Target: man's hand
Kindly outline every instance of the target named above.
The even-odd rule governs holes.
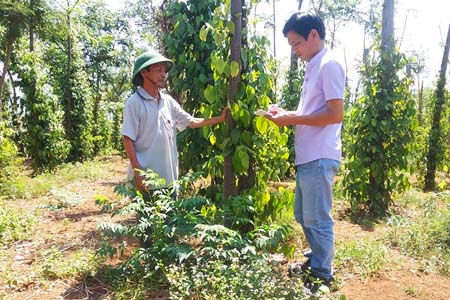
[[[275,104],[276,105],[269,105],[269,109],[268,112],[273,116],[278,116],[286,113],[286,110]]]
[[[298,115],[296,111],[287,111],[279,107],[275,106],[269,107],[269,115],[264,116],[268,119],[272,121],[279,126],[299,125],[316,126],[325,126],[342,122],[343,116],[343,99],[332,99],[327,101],[326,109],[318,112],[307,115]]]
[[[282,108],[276,105],[270,105],[269,108],[269,114],[264,116],[266,118],[275,123],[278,127],[290,125],[292,124],[289,124],[288,112]]]
[[[221,123],[223,123],[226,119],[227,114],[231,111],[228,107],[225,107],[220,115],[210,118],[206,119],[202,118],[193,118],[192,122],[187,126],[190,128],[198,128],[206,126],[215,125]]]
[[[136,187],[137,190],[141,192],[148,192],[148,188],[144,183],[144,177],[137,171],[135,171],[134,179]]]
[[[227,105],[223,110],[220,116],[220,117],[222,121],[220,122],[224,122],[226,119],[227,114],[230,113],[230,109]]]

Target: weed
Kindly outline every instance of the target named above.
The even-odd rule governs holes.
[[[32,177],[33,176],[26,175],[26,169],[19,172],[14,176],[13,180],[9,180],[3,183],[0,187],[0,196],[13,199],[16,198],[29,198],[47,194],[53,189],[57,189],[63,187],[68,182],[69,182],[81,179],[92,179],[107,178],[110,174],[108,169],[104,167],[104,161],[98,160],[94,161],[88,161],[81,163],[66,164],[61,166],[56,171],[42,173]]]
[[[32,233],[36,223],[37,223],[36,217],[32,215],[21,210],[14,210],[7,208],[0,207],[0,244],[8,244],[15,241],[26,239]]]
[[[75,206],[84,200],[77,194],[71,192],[57,189],[53,189],[49,192],[55,200],[55,201],[48,203],[47,204],[42,206],[42,208],[46,208],[50,210],[59,210]]]
[[[416,296],[416,292],[414,288],[413,287],[409,287],[405,289],[405,293],[408,295],[412,296]]]
[[[450,275],[450,194],[445,193],[431,194],[427,197],[418,197],[417,195],[415,200],[408,199],[408,211],[401,215],[394,215],[389,218],[387,223],[390,225],[390,229],[386,237],[392,246],[398,247],[405,254],[420,260],[422,264],[422,271],[431,272],[436,269],[443,275]]]
[[[213,260],[202,264],[194,265],[190,267],[173,265],[167,268],[171,296],[179,300],[198,299],[263,299],[310,299],[303,291],[301,282],[287,280],[280,274],[273,271],[265,258],[261,258],[242,263],[238,260],[234,260],[231,264],[218,260]]]
[[[42,254],[43,260],[41,267],[41,273],[44,278],[51,279],[59,279],[80,277],[84,277],[90,274],[98,267],[101,262],[92,250],[88,249],[80,249],[70,256],[70,258],[65,257],[62,252],[55,247]]]
[[[387,249],[383,245],[376,241],[361,239],[363,240],[351,241],[338,245],[335,260],[335,264],[338,269],[344,269],[348,272],[357,274],[364,279],[375,275],[382,269],[386,262]]]

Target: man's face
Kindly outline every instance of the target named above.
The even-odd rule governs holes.
[[[166,82],[168,77],[167,70],[168,72],[168,64],[164,62],[160,62],[162,63],[157,63],[149,66],[148,70],[146,69],[142,71],[142,75],[144,79],[149,81],[154,85],[159,88],[163,88],[166,86]]]
[[[303,61],[307,61],[311,60],[314,55],[315,55],[314,46],[312,35],[312,31],[308,34],[308,39],[305,39],[305,38],[294,31],[288,31],[287,36],[288,42],[291,47],[293,51],[297,56],[299,58]]]

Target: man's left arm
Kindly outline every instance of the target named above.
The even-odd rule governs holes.
[[[343,99],[332,99],[327,101],[326,109],[320,112],[315,113],[308,115],[297,115],[297,111],[277,111],[272,115],[266,115],[265,117],[273,122],[279,126],[299,125],[320,126],[324,126],[328,125],[342,122],[344,113],[344,106]]]
[[[203,118],[193,118],[193,120],[189,123],[188,127],[191,128],[198,128],[206,126],[215,125],[221,123],[225,121],[226,115],[229,111],[229,107],[226,107],[219,116],[217,116],[210,118],[205,119]]]

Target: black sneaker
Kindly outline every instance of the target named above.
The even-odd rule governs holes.
[[[293,264],[289,266],[288,271],[288,276],[290,277],[301,276],[306,274],[311,271],[310,270],[311,260],[309,257],[307,260],[300,264]]]
[[[331,286],[334,281],[334,279],[332,276],[328,279],[321,278],[321,277],[314,274],[314,273],[311,272],[305,277],[304,282],[304,287],[308,289],[313,295],[317,293],[321,288],[323,286],[327,287],[329,291],[331,287]]]

